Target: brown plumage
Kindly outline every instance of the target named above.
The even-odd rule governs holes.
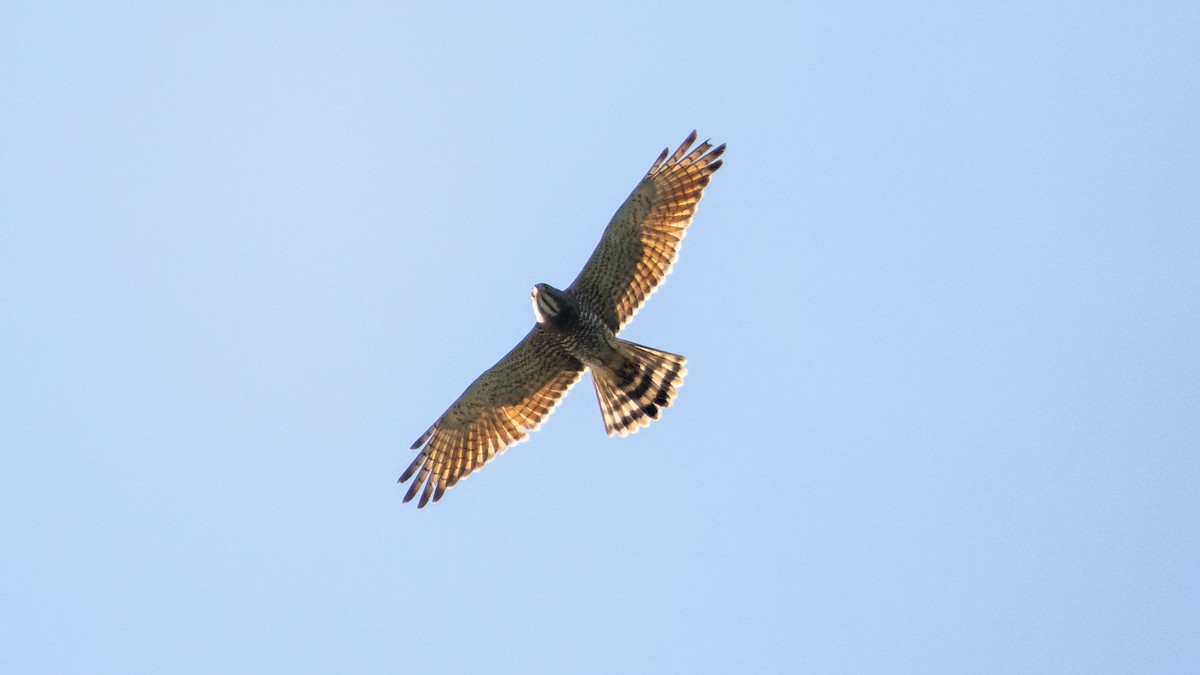
[[[634,315],[646,299],[668,274],[677,257],[680,244],[712,175],[722,164],[723,144],[714,149],[707,141],[688,151],[697,138],[695,130],[669,158],[665,148],[643,179],[614,215],[595,250],[569,290],[592,301],[613,331],[619,331]]]
[[[416,476],[404,498],[405,503],[420,494],[419,507],[438,500],[448,489],[537,428],[586,369],[590,369],[607,433],[626,435],[660,417],[661,409],[670,405],[686,371],[684,357],[638,345],[615,337],[670,271],[682,239],[713,172],[721,166],[725,144],[715,148],[706,141],[693,148],[697,136],[694,130],[673,154],[665,149],[611,220],[594,252],[574,282],[564,291],[539,283],[532,291],[537,324],[513,350],[471,384],[457,400],[411,447],[421,451],[400,478],[402,483]]]

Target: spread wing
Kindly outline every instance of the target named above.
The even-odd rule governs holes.
[[[708,141],[691,148],[697,137],[694,130],[676,151],[668,157],[668,148],[664,150],[641,181],[615,214],[606,229],[597,248],[568,290],[585,298],[598,308],[610,328],[616,333],[624,326],[668,273],[677,256],[681,241],[711,176],[722,164],[723,144],[713,149]]]
[[[439,419],[412,445],[413,450],[425,446],[399,479],[402,483],[417,475],[403,500],[409,502],[420,492],[419,507],[423,507],[431,500],[438,501],[446,490],[481,467],[510,446],[526,439],[529,431],[535,430],[583,373],[583,364],[556,346],[539,325],[535,326],[515,348],[473,382]]]

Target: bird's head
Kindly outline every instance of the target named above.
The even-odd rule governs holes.
[[[562,292],[544,283],[539,283],[532,288],[532,298],[533,306],[538,323],[543,323],[556,317],[562,310],[565,303]]]

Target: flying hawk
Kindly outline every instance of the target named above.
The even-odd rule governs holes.
[[[669,407],[686,372],[684,358],[615,337],[670,271],[682,239],[713,173],[722,165],[723,144],[714,148],[708,141],[692,147],[698,137],[694,130],[673,154],[666,148],[611,219],[598,245],[577,278],[564,291],[540,282],[531,290],[536,323],[515,348],[473,382],[453,404],[411,447],[420,452],[398,481],[402,483],[416,476],[403,499],[407,503],[420,493],[419,507],[440,499],[447,490],[536,429],[586,370],[590,369],[607,434],[624,436],[659,418],[661,408]]]

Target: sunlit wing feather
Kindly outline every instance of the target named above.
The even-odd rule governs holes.
[[[526,439],[529,432],[536,430],[569,389],[578,381],[584,369],[583,364],[554,345],[539,326],[535,326],[519,344],[496,364],[474,381],[438,420],[411,447],[422,450],[399,479],[401,484],[416,475],[403,500],[407,503],[420,493],[419,508],[431,501],[438,501],[446,490],[481,467],[510,446]]]
[[[714,148],[706,141],[692,148],[697,136],[694,130],[670,157],[666,148],[610,221],[596,249],[568,290],[593,302],[613,332],[619,331],[633,316],[646,299],[667,275],[677,257],[681,241],[712,174],[721,166],[725,144]]]

